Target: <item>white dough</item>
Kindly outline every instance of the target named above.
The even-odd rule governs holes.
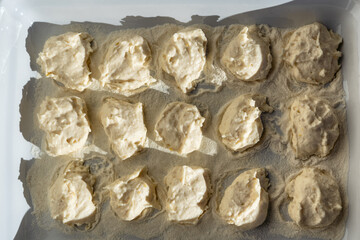
[[[79,91],[83,91],[91,84],[89,76],[91,73],[88,66],[89,57],[93,50],[91,46],[93,39],[88,33],[81,33],[69,32],[61,35],[50,37],[45,43],[43,50],[39,55],[37,62],[41,67],[42,71],[46,76],[54,79],[62,83],[67,88]]]
[[[313,23],[299,28],[292,34],[285,48],[284,59],[290,67],[292,76],[299,81],[314,84],[323,84],[332,80],[335,73],[339,68],[338,60],[342,53],[336,50],[343,39],[337,34],[331,31],[328,31],[326,27],[319,23]]]
[[[161,141],[171,150],[176,151],[181,154],[185,155],[199,149],[201,144],[202,138],[202,133],[201,128],[205,120],[200,114],[196,106],[182,102],[174,102],[167,105],[161,114],[159,119],[155,126],[156,141]]]
[[[116,180],[108,186],[106,187],[110,192],[110,203],[113,210],[120,219],[127,221],[131,221],[135,219],[140,218],[144,216],[146,212],[154,207],[159,208],[156,195],[156,186],[149,176],[147,174],[147,169],[143,168],[136,171],[132,174],[127,176],[122,177]]]
[[[286,192],[290,199],[290,203],[288,206],[288,213],[295,223],[301,226],[310,227],[325,227],[331,224],[335,220],[342,210],[342,203],[338,185],[335,180],[328,171],[317,168],[304,168],[294,176],[292,176],[286,187]]]
[[[136,35],[128,38],[118,38],[108,48],[103,62],[99,67],[101,74],[100,81],[103,86],[114,90],[118,93],[125,95],[131,95],[140,89],[144,90],[152,83],[156,81],[150,74],[149,66],[151,61],[151,51],[147,41],[141,36]]]
[[[86,115],[87,110],[85,102],[81,98],[74,96],[69,97],[53,98],[47,98],[41,103],[39,111],[37,115],[40,129],[44,130],[46,135],[46,150],[48,154],[52,156],[65,155],[81,150],[85,145],[89,132],[91,131],[88,119]]]
[[[91,223],[94,219],[94,215],[97,209],[93,202],[93,192],[92,187],[96,180],[90,175],[88,167],[83,166],[83,161],[72,161],[68,164],[63,172],[62,171],[56,180],[49,190],[49,201],[51,214],[52,218],[61,220],[64,224],[73,224],[80,225],[84,223]]]
[[[101,122],[107,135],[108,135],[112,148],[119,158],[122,160],[129,158],[144,147],[147,130],[144,122],[143,111],[143,107],[142,103],[134,103],[134,104],[112,98],[106,98],[100,112]]]
[[[209,175],[207,170],[199,167],[177,166],[170,170],[170,171],[166,176],[164,180],[167,190],[166,210],[168,215],[168,220],[183,223],[187,223],[196,224],[205,211],[209,197],[209,189],[210,185]]]
[[[241,152],[255,145],[261,138],[263,130],[263,125],[260,117],[263,110],[264,111],[272,111],[271,107],[266,104],[266,97],[255,94],[244,94],[234,99],[226,109],[222,117],[219,127],[219,131],[221,139],[225,146],[234,151],[239,151]]]
[[[237,78],[244,81],[250,81],[261,80],[266,78],[271,67],[272,58],[269,47],[269,42],[264,38],[260,36],[258,28],[255,26],[251,26],[249,27],[244,27],[241,31],[237,36],[233,38],[226,48],[221,59],[221,64]]]
[[[291,106],[290,113],[290,127],[289,132],[290,134],[292,147],[295,153],[296,158],[305,159],[313,155],[323,157],[329,154],[339,136],[339,131],[338,120],[333,109],[326,101],[305,95],[305,97],[300,97],[294,100]]]
[[[255,228],[262,224],[265,220],[267,215],[269,202],[269,197],[267,191],[269,181],[266,176],[266,172],[264,168],[259,168],[246,171],[240,174],[225,191],[224,195],[219,206],[219,212],[221,216],[227,223],[236,225],[243,231]]]
[[[163,47],[160,56],[159,63],[164,71],[174,77],[180,90],[185,93],[190,92],[196,85],[196,81],[200,76],[203,70],[206,60],[206,48],[207,40],[205,34],[201,29],[186,28],[174,34]]]

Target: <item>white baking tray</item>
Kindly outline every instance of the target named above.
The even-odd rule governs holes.
[[[0,152],[0,239],[13,239],[18,231],[20,224],[27,224],[23,218],[29,207],[23,196],[23,189],[21,183],[18,179],[20,162],[21,158],[31,159],[31,144],[25,141],[19,130],[20,115],[18,107],[22,96],[22,87],[32,77],[37,77],[37,73],[31,71],[29,57],[25,49],[25,41],[27,34],[27,30],[34,21],[40,21],[61,24],[66,24],[72,21],[86,21],[119,24],[121,19],[130,15],[149,17],[160,16],[169,16],[187,23],[193,15],[207,16],[212,15],[218,15],[222,19],[235,15],[237,20],[243,24],[263,23],[278,27],[295,27],[316,21],[320,21],[343,36],[344,42],[341,49],[343,53],[342,67],[347,106],[347,113],[350,147],[350,164],[348,190],[349,204],[349,215],[344,239],[355,240],[360,238],[360,181],[357,176],[360,171],[360,71],[360,0],[314,0],[297,1],[275,0],[239,1],[233,0],[227,1],[205,0],[201,1],[187,0],[171,2],[164,0],[158,0],[148,1],[144,0],[128,1],[106,0],[101,1],[93,0],[80,0],[76,1],[66,0],[59,1],[39,0],[0,0]],[[25,236],[18,235],[18,239],[25,239]]]

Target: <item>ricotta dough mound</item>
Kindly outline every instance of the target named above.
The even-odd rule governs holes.
[[[342,203],[339,191],[339,187],[334,178],[330,173],[325,170],[317,168],[303,168],[301,171],[291,178],[286,187],[286,192],[290,200],[288,207],[288,213],[295,223],[303,227],[310,227],[314,228],[321,227],[325,227],[333,223],[342,210]]]
[[[253,25],[254,26],[244,27],[241,31],[237,36],[233,38],[226,48],[221,58],[221,64],[237,78],[244,81],[253,81],[265,79],[267,77],[268,73],[271,68],[272,58],[269,47],[269,41],[266,39],[260,36],[259,31],[257,27]]]
[[[176,33],[167,41],[162,50],[159,57],[159,64],[164,71],[175,78],[178,86],[182,92],[186,93],[192,91],[196,85],[196,81],[200,76],[206,62],[206,50],[207,40],[205,34],[201,29],[186,28]]]
[[[93,202],[93,192],[92,188],[95,182],[95,178],[89,173],[89,167],[83,165],[83,161],[77,160],[69,162],[63,172],[61,172],[51,187],[50,187],[48,195],[50,208],[52,218],[60,220],[65,224],[71,224],[80,225],[86,223],[90,223],[94,220],[94,216],[96,212],[96,207]]]
[[[153,207],[160,208],[157,201],[156,192],[156,186],[152,180],[147,174],[147,169],[145,167],[136,171],[132,174],[118,179],[106,187],[110,192],[110,204],[113,210],[120,219],[127,221],[131,221],[138,218],[144,217]]]
[[[39,55],[37,62],[41,67],[42,71],[46,76],[62,83],[67,88],[79,91],[82,91],[88,87],[91,82],[89,76],[91,73],[88,66],[89,57],[93,50],[91,46],[93,39],[89,34],[84,32],[82,33],[69,32],[61,35],[50,37],[45,43],[43,50]]]
[[[125,95],[131,95],[139,91],[136,90],[145,90],[147,86],[156,81],[150,74],[149,66],[151,61],[151,51],[147,41],[141,36],[136,35],[134,36],[125,38],[123,37],[119,38],[112,43],[108,49],[102,64],[98,67],[101,73],[100,81],[103,86],[114,90],[118,93]]]
[[[105,132],[108,136],[113,150],[122,161],[130,157],[143,148],[146,140],[147,129],[144,123],[143,110],[143,104],[139,102],[134,104],[112,98],[106,98],[100,112],[101,122],[104,128]]]
[[[292,103],[290,111],[290,128],[289,130],[292,147],[295,153],[295,157],[299,159],[306,159],[312,155],[316,155],[320,157],[323,157],[329,154],[339,136],[339,131],[338,120],[332,107],[326,102],[320,99],[310,97],[306,95],[303,97],[298,98]]]
[[[202,137],[202,133],[201,128],[205,120],[200,114],[196,106],[182,102],[174,102],[167,105],[161,114],[160,117],[155,126],[156,141],[161,141],[171,150],[176,151],[181,154],[185,155],[199,149],[201,145]]]
[[[166,210],[168,215],[169,220],[181,223],[196,224],[206,209],[207,203],[209,199],[209,194],[210,182],[208,170],[198,167],[190,167],[185,165],[175,167],[167,174],[164,180],[167,190]]]
[[[87,111],[85,101],[78,97],[74,96],[69,97],[51,98],[48,97],[41,103],[39,111],[37,115],[40,129],[44,130],[46,134],[46,151],[49,155],[53,156],[66,155],[81,150],[86,143],[88,136],[91,131],[86,113]]]
[[[339,68],[338,60],[342,53],[336,50],[342,41],[341,36],[331,31],[328,31],[326,27],[319,23],[313,23],[299,28],[292,34],[285,48],[284,59],[291,68],[291,75],[297,80],[303,82],[314,84],[324,84],[331,81],[333,79],[334,75]]]
[[[261,168],[246,171],[240,174],[226,190],[219,206],[219,211],[220,215],[227,223],[236,225],[243,231],[255,228],[262,224],[266,220],[269,202],[267,190],[269,183],[265,169]]]
[[[272,111],[272,108],[266,104],[266,97],[256,94],[244,94],[234,99],[226,109],[219,125],[219,131],[221,139],[225,146],[233,151],[237,151],[241,152],[255,145],[260,140],[263,130],[263,125],[261,119],[261,115],[262,111]]]

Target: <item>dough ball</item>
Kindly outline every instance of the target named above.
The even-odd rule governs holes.
[[[39,111],[37,115],[40,129],[44,130],[46,137],[46,150],[49,155],[53,156],[66,155],[80,150],[85,146],[88,136],[91,131],[88,119],[86,115],[87,110],[85,101],[78,97],[74,96],[69,97],[53,98],[47,98],[41,103]]]
[[[298,81],[313,84],[324,84],[331,81],[339,68],[338,60],[342,53],[336,50],[343,39],[337,34],[331,31],[328,31],[326,27],[319,23],[313,23],[299,28],[293,33],[285,47],[284,60],[290,67],[292,76]]]
[[[206,50],[207,40],[205,34],[201,29],[186,28],[174,34],[166,43],[163,48],[159,57],[159,63],[161,67],[165,72],[174,77],[179,88],[185,93],[192,91],[196,85],[196,81],[200,76],[203,70],[206,60]]]
[[[326,101],[310,97],[306,95],[305,97],[299,97],[292,103],[290,111],[290,136],[292,147],[295,153],[296,158],[305,159],[312,155],[316,155],[320,157],[323,157],[329,154],[339,136],[339,131],[338,120],[333,109]]]
[[[316,228],[317,227],[325,227],[333,223],[342,210],[342,203],[339,191],[339,187],[334,178],[329,172],[318,168],[305,168],[291,178],[286,187],[286,192],[290,199],[290,203],[288,207],[288,212],[293,221],[300,226]]]
[[[106,98],[100,112],[100,118],[106,134],[108,135],[113,150],[121,160],[128,159],[143,148],[145,143],[147,130],[144,122],[143,111],[143,107],[142,103],[136,103],[134,104],[112,98]]]
[[[62,83],[67,88],[79,91],[83,91],[91,84],[89,76],[91,73],[88,66],[89,57],[93,50],[91,46],[93,39],[88,33],[81,33],[69,32],[58,36],[51,37],[46,41],[42,52],[40,52],[37,61],[46,77],[49,77]]]
[[[147,42],[143,37],[136,35],[135,36],[124,38],[120,38],[116,40],[109,46],[102,64],[99,67],[101,74],[100,82],[104,87],[112,89],[121,94],[128,95],[133,94],[137,90],[143,89],[156,81],[150,74],[149,66],[151,61],[151,51]]]
[[[199,167],[177,166],[170,170],[170,171],[166,176],[164,180],[167,188],[167,194],[166,209],[169,221],[175,221],[181,223],[187,223],[196,224],[205,211],[209,197],[210,180],[209,175],[207,170]]]
[[[219,212],[221,216],[227,223],[236,225],[242,230],[247,230],[255,228],[260,225],[265,221],[267,214],[269,202],[269,197],[267,191],[269,181],[266,177],[266,173],[265,169],[260,168],[246,171],[240,174],[225,191],[224,195],[219,206]]]
[[[202,133],[201,128],[205,120],[200,114],[196,106],[182,102],[174,102],[169,104],[168,104],[160,115],[160,117],[155,126],[156,141],[160,141],[166,145],[169,149],[185,155],[199,149],[201,144],[202,138]]]
[[[272,111],[271,107],[266,104],[266,97],[255,94],[243,94],[231,101],[230,105],[226,108],[221,120],[219,127],[219,131],[221,139],[225,146],[234,151],[239,151],[241,152],[255,145],[261,138],[263,130],[263,125],[261,119],[261,115],[262,111]]]
[[[127,176],[122,177],[116,180],[108,186],[106,187],[110,193],[110,204],[113,210],[120,219],[127,221],[131,221],[135,219],[143,217],[150,210],[154,207],[159,208],[156,195],[156,186],[152,180],[147,174],[147,168],[143,168],[136,171],[132,174]]]
[[[50,188],[48,194],[51,215],[53,219],[61,220],[65,224],[71,224],[80,225],[84,223],[90,223],[94,221],[94,217],[97,208],[93,202],[93,186],[95,182],[95,178],[89,173],[89,167],[84,166],[82,161],[77,160],[69,162],[65,169],[60,174]]]
[[[251,26],[249,27],[244,27],[241,31],[237,36],[233,38],[226,48],[221,58],[221,64],[237,78],[244,81],[252,81],[261,80],[266,78],[271,67],[272,58],[269,47],[269,42],[264,38],[260,36],[258,28],[255,26]]]

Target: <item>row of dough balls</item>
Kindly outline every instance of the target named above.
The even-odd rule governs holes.
[[[323,84],[332,80],[335,72],[339,69],[338,58],[342,55],[337,49],[342,40],[338,34],[328,31],[326,27],[319,23],[315,23],[298,28],[293,32],[284,50],[283,58],[291,70],[293,77],[299,81],[314,84]],[[105,89],[111,89],[121,94],[130,95],[147,87],[157,81],[150,75],[151,48],[146,40],[138,35],[126,38],[120,36],[108,48],[104,58],[99,68],[101,76],[98,80]],[[93,38],[87,33],[79,33],[69,32],[61,35],[52,37],[47,40],[42,51],[39,55],[37,61],[45,75],[62,83],[67,88],[82,91],[91,85],[90,71],[88,64],[90,55],[94,50],[91,44]],[[196,82],[202,74],[206,61],[207,38],[200,28],[187,27],[172,35],[161,47],[161,52],[157,61],[162,70],[173,77],[181,91],[185,93],[192,91],[196,86]],[[269,39],[261,35],[257,26],[249,26],[242,29],[227,45],[220,58],[220,62],[225,71],[240,80],[247,81],[261,80],[266,78],[272,66],[272,58]]]
[[[292,220],[301,227],[325,227],[332,224],[342,210],[342,203],[338,186],[335,179],[328,171],[318,168],[304,168],[297,173],[290,177],[285,190],[290,201],[288,205],[288,213]],[[266,171],[263,167],[246,171],[240,174],[225,191],[216,211],[219,216],[229,224],[233,224],[245,231],[261,225],[266,220],[269,203],[269,196],[267,191],[269,184]],[[167,190],[164,206],[168,220],[185,224],[196,224],[201,217],[209,207],[208,203],[211,196],[210,172],[205,168],[184,165],[173,167],[163,179]],[[63,223],[80,225],[84,223],[91,223],[97,210],[97,206],[93,201],[93,185],[96,179],[89,174],[89,167],[85,167],[82,161],[71,161],[50,188],[49,195],[51,215],[54,219],[60,219]],[[110,192],[110,204],[112,209],[121,220],[130,221],[144,217],[154,209],[161,210],[161,205],[157,194],[158,190],[154,181],[148,174],[146,168],[142,168],[129,175],[119,178],[104,188]]]
[[[323,157],[329,154],[339,135],[339,123],[332,107],[324,100],[307,96],[294,99],[289,112],[291,145],[297,159],[304,159],[314,155]],[[82,150],[91,131],[87,113],[85,101],[78,97],[73,97],[47,98],[41,103],[38,114],[39,126],[45,133],[45,150],[50,156],[67,155]],[[147,137],[147,129],[144,122],[142,103],[131,103],[113,98],[106,98],[99,112],[99,117],[110,142],[112,149],[120,159],[124,160],[129,158],[144,148]],[[272,108],[266,103],[266,97],[256,94],[244,94],[232,100],[223,113],[218,129],[219,136],[226,147],[232,151],[242,152],[258,143],[263,133],[263,126],[261,118],[262,112],[271,112]],[[202,127],[205,120],[201,115],[196,106],[182,102],[172,102],[167,105],[162,112],[155,126],[156,139],[165,147],[180,154],[185,155],[199,149],[202,141]]]

